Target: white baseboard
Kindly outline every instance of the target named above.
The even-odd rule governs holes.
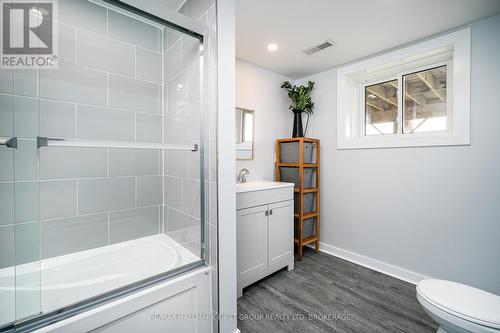
[[[416,285],[420,281],[429,277],[389,264],[343,249],[321,242],[320,243],[320,251],[371,269],[393,277]]]

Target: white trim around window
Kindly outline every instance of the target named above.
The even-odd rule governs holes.
[[[470,145],[470,27],[450,33],[362,61],[344,66],[337,70],[337,149],[343,149],[428,146],[459,145]],[[447,131],[403,134],[402,130],[403,118],[402,106],[404,102],[402,79],[405,75],[445,65],[447,70],[446,99]],[[387,135],[365,135],[365,87],[373,84],[398,79],[398,133]]]

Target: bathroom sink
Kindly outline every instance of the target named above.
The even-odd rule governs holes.
[[[254,181],[256,182],[252,182],[238,183],[236,185],[236,193],[241,193],[246,192],[257,191],[275,188],[279,188],[292,186],[295,184],[291,183],[280,182],[268,181]]]

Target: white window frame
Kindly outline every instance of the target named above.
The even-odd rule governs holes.
[[[470,145],[470,28],[466,28],[362,61],[341,67],[337,72],[337,149],[343,149],[402,147],[457,145]],[[412,133],[403,134],[403,76],[409,74],[437,67],[447,65],[447,127],[447,131]],[[365,87],[370,85],[398,79],[398,134],[365,136]]]

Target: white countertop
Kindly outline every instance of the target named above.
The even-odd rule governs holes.
[[[294,183],[279,182],[269,181],[258,181],[254,182],[238,183],[236,185],[236,193],[240,193],[256,191],[279,188],[288,187],[293,187]]]

